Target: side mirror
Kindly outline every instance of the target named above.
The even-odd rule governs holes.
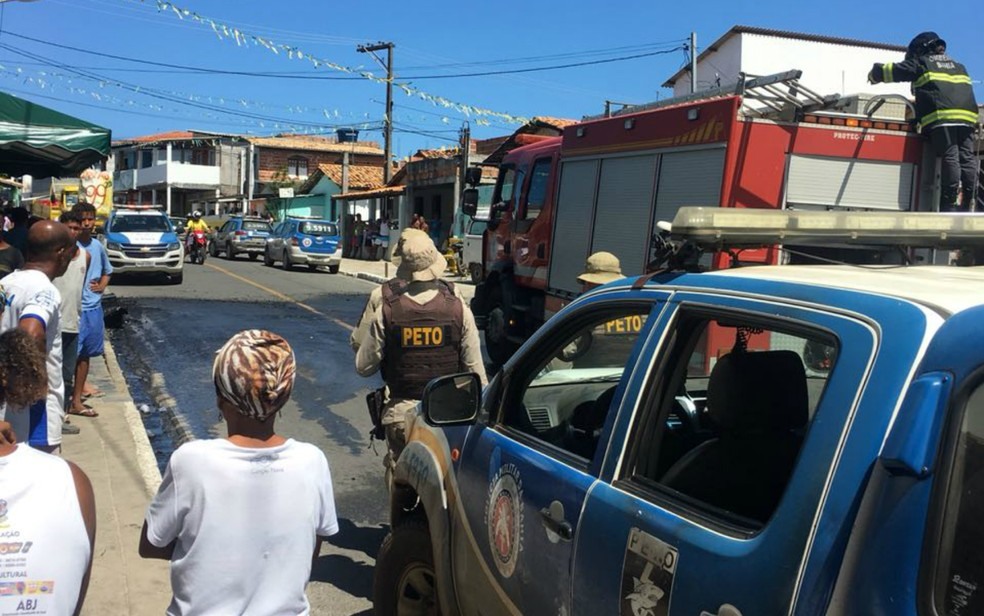
[[[473,188],[468,188],[463,191],[462,198],[461,209],[463,213],[471,217],[476,216],[479,197],[479,193],[477,189]]]
[[[465,183],[471,186],[476,186],[481,183],[482,175],[482,167],[468,167],[465,171]]]
[[[431,380],[425,388],[422,399],[422,408],[425,421],[434,426],[470,424],[474,421],[479,411],[481,396],[481,381],[476,373],[460,373],[441,377]]]

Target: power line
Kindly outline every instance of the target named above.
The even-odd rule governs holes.
[[[364,81],[365,77],[343,77],[314,74],[301,75],[272,72],[239,71],[174,64],[133,58],[65,45],[9,32],[8,35],[41,44],[86,54],[145,65],[184,70],[196,73],[233,75],[238,76],[285,79],[318,80],[351,81]],[[671,53],[684,48],[681,44],[673,48],[619,57],[549,66],[442,75],[400,75],[396,78],[402,81],[463,78],[529,73],[580,67],[632,60]]]

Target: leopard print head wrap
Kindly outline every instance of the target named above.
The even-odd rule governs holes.
[[[292,349],[285,339],[269,331],[253,329],[237,333],[218,350],[213,366],[213,381],[218,395],[235,405],[239,412],[248,417],[264,421],[283,407],[291,395],[295,378],[295,359]]]

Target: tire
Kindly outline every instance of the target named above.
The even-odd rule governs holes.
[[[488,318],[485,330],[485,342],[488,353],[493,362],[499,366],[503,365],[519,347],[507,339],[508,329],[508,322],[502,298],[501,288],[497,285],[491,289],[488,299]]]
[[[169,280],[172,285],[181,285],[183,282],[183,271],[175,275],[170,275]]]
[[[311,272],[315,272],[318,270],[318,266],[314,264],[310,264],[309,263],[308,268]]]
[[[214,241],[210,241],[208,244],[208,254],[214,258],[218,258],[218,250],[216,245]]]
[[[258,258],[258,254],[254,253],[248,253],[248,256],[249,260],[254,261]]]
[[[206,258],[206,251],[203,249],[201,249],[198,256],[198,264],[202,266],[205,262]]]
[[[398,616],[413,614],[440,615],[440,608],[437,594],[432,544],[427,529],[421,520],[413,520],[393,529],[383,542],[377,555],[373,586],[373,611],[380,616]]]
[[[469,272],[472,283],[477,284],[481,282],[483,278],[483,269],[481,264],[473,263],[469,265]]]
[[[336,274],[339,272],[340,266],[338,265],[332,265],[328,266],[328,271],[332,274]]]
[[[227,242],[225,250],[225,259],[231,260],[235,258],[235,254],[233,250],[231,242]]]
[[[264,250],[263,264],[266,266],[271,267],[274,265],[274,261],[270,255],[269,250]]]
[[[283,255],[282,262],[282,269],[285,271],[291,271],[293,268],[293,264],[290,259],[289,252],[285,251]]]

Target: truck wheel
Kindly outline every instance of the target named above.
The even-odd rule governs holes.
[[[434,570],[432,543],[423,521],[413,520],[393,529],[383,542],[377,555],[373,587],[373,606],[376,614],[388,616],[400,616],[413,614],[440,615],[440,610]]]
[[[471,279],[472,283],[477,284],[482,281],[483,276],[483,272],[482,265],[477,263],[469,264],[469,272]]]
[[[183,282],[183,271],[169,277],[169,282],[174,285],[181,285]]]
[[[488,299],[488,318],[485,330],[485,338],[486,348],[490,357],[494,363],[500,366],[504,364],[518,348],[516,344],[508,340],[508,323],[503,303],[501,290],[499,286],[494,286],[490,292]]]
[[[284,271],[291,271],[293,268],[293,264],[289,256],[289,252],[285,251],[283,255],[281,266]]]
[[[328,269],[331,274],[337,274],[339,271],[340,266],[338,265],[331,265],[327,267],[329,268]]]
[[[258,255],[259,254],[253,253],[248,253],[248,256],[249,260],[254,261],[257,259]]]
[[[271,256],[268,250],[265,250],[264,253],[263,264],[266,266],[271,267],[274,265],[274,261]]]
[[[208,249],[209,255],[214,258],[218,258],[218,250],[216,245],[214,241],[208,243]]]

